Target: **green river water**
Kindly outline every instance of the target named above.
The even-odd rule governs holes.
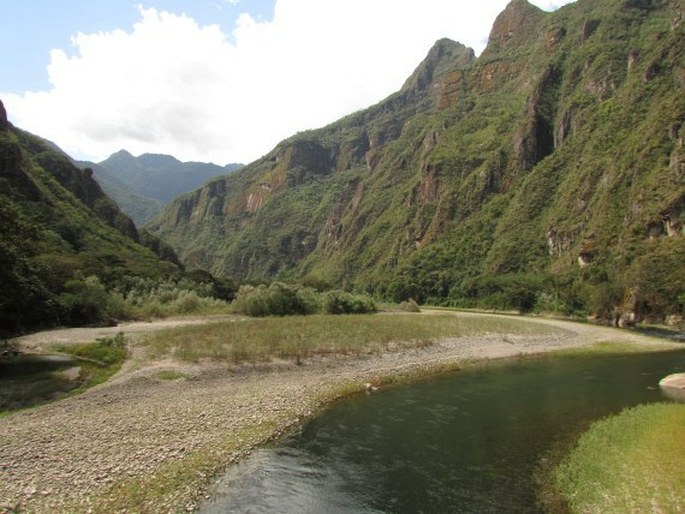
[[[241,512],[246,513],[452,512],[459,513],[542,512],[537,497],[539,488],[535,478],[553,453],[566,448],[591,421],[640,403],[664,401],[657,382],[667,374],[685,371],[685,351],[650,354],[583,357],[545,357],[490,363],[421,383],[388,388],[340,401],[311,421],[298,432],[270,447],[256,451],[251,457],[233,468],[210,490],[211,498],[200,508],[203,513]]]

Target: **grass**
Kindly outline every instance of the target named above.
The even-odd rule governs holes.
[[[685,404],[650,404],[628,409],[619,414],[594,423],[588,431],[582,435],[577,445],[555,470],[554,477],[556,486],[572,512],[592,513],[683,512],[685,508],[685,467],[681,464],[685,458]]]
[[[165,380],[170,381],[186,378],[186,375],[180,372],[173,370],[164,370],[156,373],[154,377],[161,380]]]
[[[78,360],[81,367],[80,384],[72,393],[77,394],[93,386],[103,383],[118,372],[126,358],[127,352],[125,345],[125,339],[122,332],[113,337],[97,339],[96,342],[54,346],[57,351],[73,356]]]
[[[671,351],[680,349],[672,343],[665,342],[660,344],[658,343],[647,345],[627,342],[613,341],[603,341],[587,346],[565,348],[551,352],[554,356],[565,357],[573,357],[596,356],[618,354],[629,354],[648,353],[658,351]]]
[[[194,362],[206,359],[228,363],[261,362],[277,359],[293,359],[297,362],[313,356],[334,355],[354,355],[371,354],[398,348],[427,346],[442,338],[491,334],[546,335],[558,333],[557,329],[517,319],[461,317],[451,314],[422,316],[402,315],[321,315],[257,319],[223,322],[210,325],[183,327],[153,334],[146,341],[149,358],[156,359],[170,356],[183,361]]]

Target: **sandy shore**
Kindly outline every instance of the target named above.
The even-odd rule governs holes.
[[[289,363],[229,368],[214,365],[196,366],[171,362],[154,363],[137,369],[133,364],[125,367],[113,380],[77,396],[0,419],[0,512],[115,512],[172,512],[193,511],[212,475],[246,454],[252,447],[275,437],[315,413],[323,404],[341,394],[364,390],[366,382],[380,385],[397,378],[416,376],[457,367],[460,363],[475,359],[499,358],[592,344],[601,341],[621,341],[651,345],[664,343],[629,332],[556,320],[531,319],[531,323],[543,323],[556,328],[553,335],[541,337],[501,335],[448,339],[427,348],[353,358],[331,358],[310,360],[299,366]],[[46,336],[34,335],[19,342],[34,348],[59,338],[78,340],[78,333],[63,334],[52,331]],[[159,372],[172,370],[182,374],[182,378],[166,381]],[[157,328],[146,324],[146,331]]]

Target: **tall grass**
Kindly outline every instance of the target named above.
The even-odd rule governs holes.
[[[210,325],[183,327],[151,335],[146,341],[149,358],[173,357],[181,360],[194,362],[205,359],[234,363],[267,361],[273,359],[292,359],[296,361],[316,355],[379,353],[392,348],[428,346],[440,338],[480,335],[495,333],[529,335],[545,335],[556,333],[556,329],[523,320],[467,317],[448,315],[418,316],[406,314],[386,315],[320,315],[254,319],[223,322]]]
[[[651,404],[628,409],[617,415],[596,422],[580,439],[576,447],[558,467],[554,475],[556,486],[572,511],[579,513],[602,513],[685,512],[685,408],[684,404]]]

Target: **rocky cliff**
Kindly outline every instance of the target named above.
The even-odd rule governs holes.
[[[679,315],[684,305],[682,265],[685,261],[683,143],[685,116],[682,4],[667,0],[582,0],[549,14],[522,0],[515,0],[496,18],[486,50],[476,59],[471,50],[448,40],[439,40],[399,92],[376,105],[319,130],[298,134],[234,175],[216,180],[174,201],[150,227],[173,245],[188,264],[243,279],[297,278],[313,283],[361,289],[397,299],[414,298],[451,304],[550,309],[592,313],[607,317]]]

